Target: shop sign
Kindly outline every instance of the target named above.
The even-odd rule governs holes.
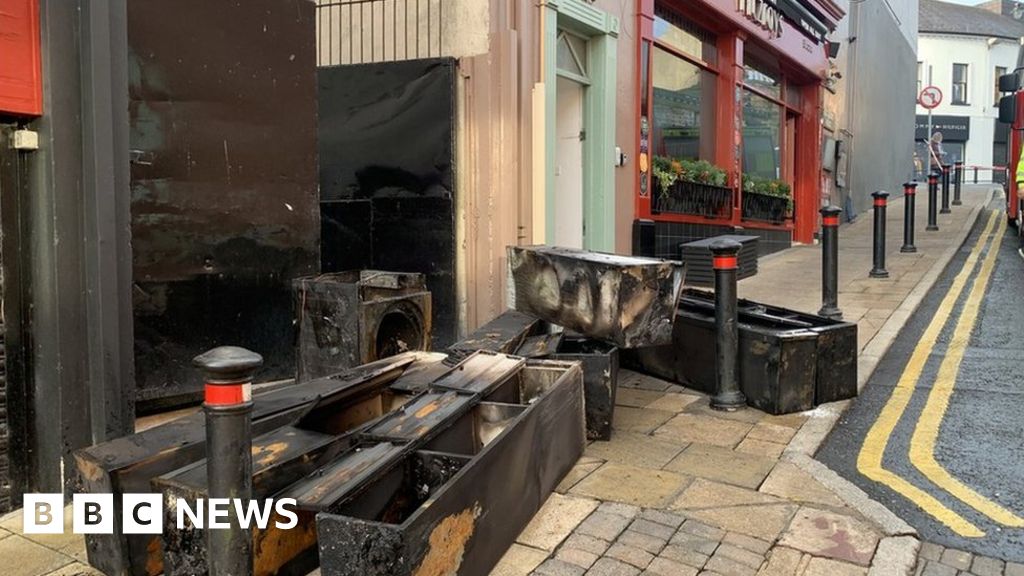
[[[737,0],[737,8],[739,12],[743,13],[745,17],[769,32],[771,38],[777,38],[781,36],[783,31],[782,14],[771,4],[766,0]]]
[[[966,142],[970,136],[970,117],[966,116],[932,115],[932,133],[941,132],[943,136],[943,141],[949,141]],[[915,140],[927,140],[928,120],[928,115],[916,115],[916,121]]]

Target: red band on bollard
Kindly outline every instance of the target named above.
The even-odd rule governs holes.
[[[251,383],[246,383],[223,385],[207,384],[205,386],[205,396],[204,400],[206,404],[222,406],[241,404],[251,400]]]
[[[737,267],[737,256],[715,256],[713,259],[713,267],[716,269],[731,269]]]
[[[905,195],[915,195],[916,193],[916,188],[910,187],[906,188],[905,189]]]
[[[839,226],[839,220],[838,216],[827,216],[823,218],[823,226]]]
[[[874,201],[874,206],[882,207],[886,206],[886,199],[882,198],[876,198]]]

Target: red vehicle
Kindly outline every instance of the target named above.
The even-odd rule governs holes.
[[[999,80],[999,87],[1001,91],[1012,93],[1000,99],[999,108],[999,121],[1010,124],[1010,139],[1006,163],[1008,174],[1006,189],[1007,214],[1010,224],[1017,226],[1019,234],[1024,234],[1022,215],[1024,211],[1024,202],[1018,196],[1018,189],[1016,172],[1024,143],[1024,90],[1021,89],[1019,69],[1013,73],[1001,76]]]

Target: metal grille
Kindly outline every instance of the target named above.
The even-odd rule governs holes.
[[[444,16],[444,0],[318,0],[316,25],[318,66],[370,63],[438,57],[443,55],[442,45]]]

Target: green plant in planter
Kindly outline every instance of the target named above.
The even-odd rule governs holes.
[[[680,168],[680,179],[684,181],[720,187],[725,187],[727,184],[727,175],[726,171],[705,160],[679,160]]]
[[[705,160],[696,160],[676,159],[665,156],[653,156],[653,176],[658,179],[662,196],[667,196],[672,186],[677,182],[689,182],[722,187],[726,187],[728,179],[726,171]]]
[[[745,194],[755,194],[779,198],[786,198],[788,209],[792,209],[792,190],[790,185],[783,180],[766,178],[747,174],[742,174],[742,189]]]
[[[666,200],[670,195],[670,191],[672,187],[679,178],[679,174],[673,166],[674,161],[669,157],[657,155],[653,157],[652,170],[654,177],[658,180],[660,189],[659,195],[662,200]]]

